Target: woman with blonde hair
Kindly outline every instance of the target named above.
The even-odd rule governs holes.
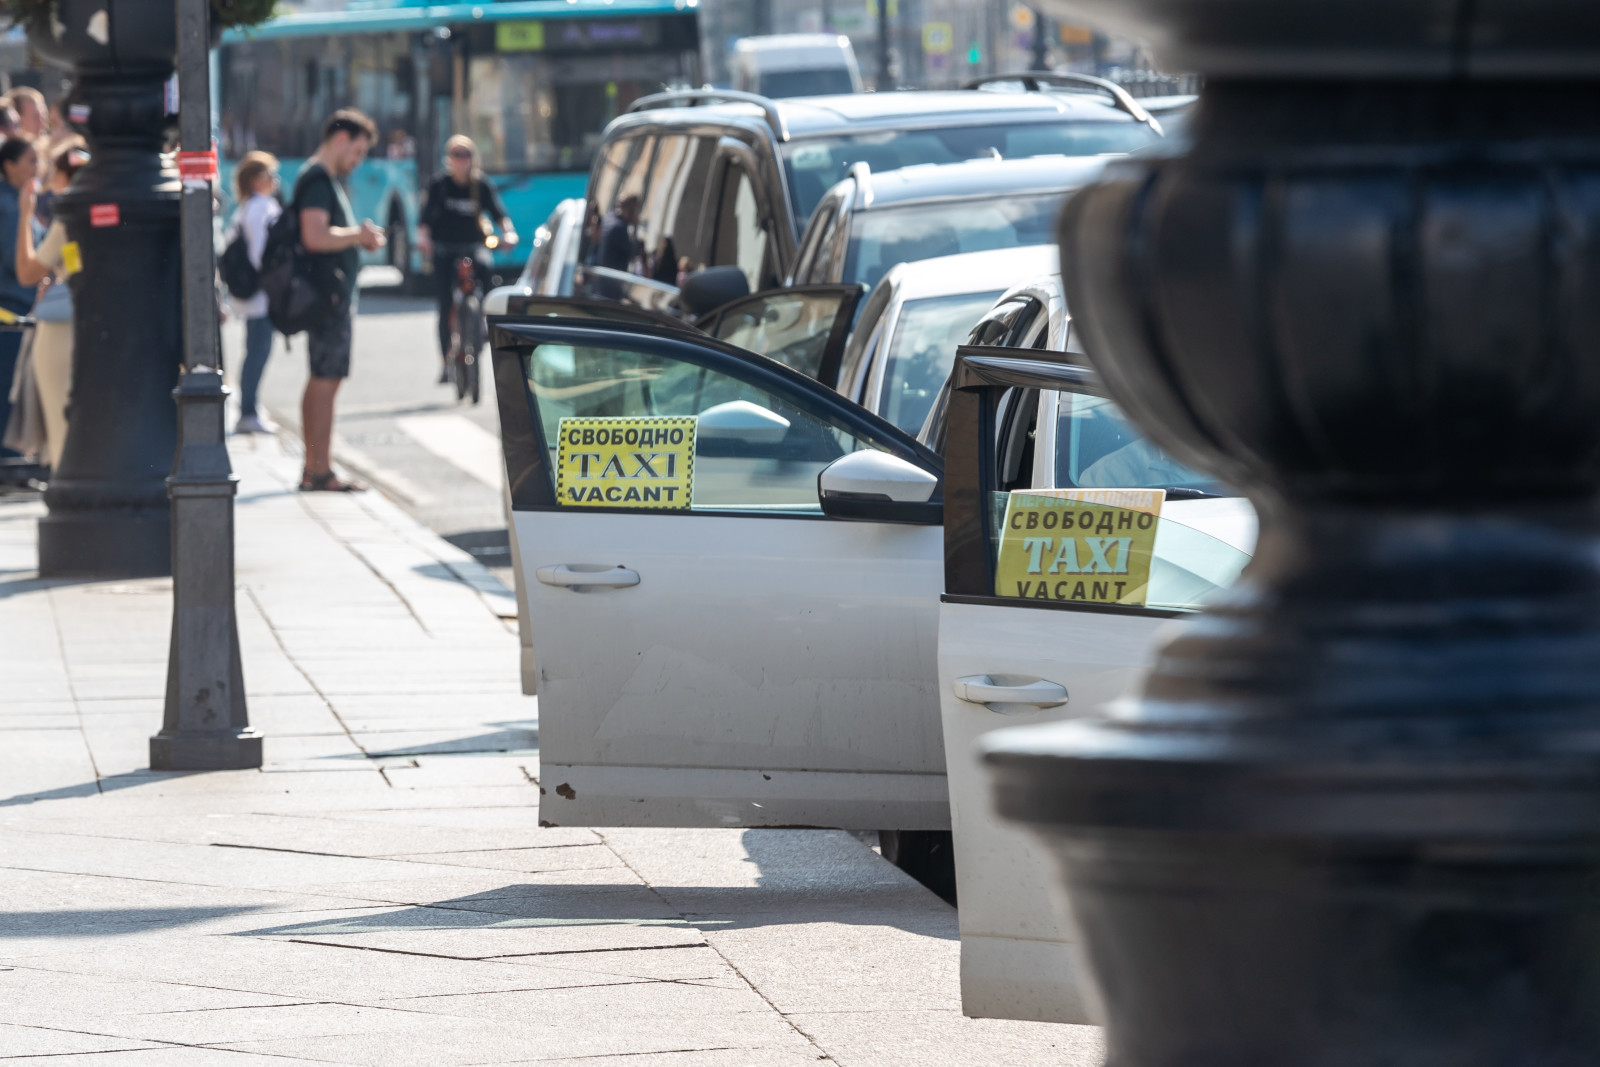
[[[282,213],[283,208],[275,195],[279,186],[278,159],[265,151],[251,151],[242,158],[235,169],[234,179],[237,202],[229,242],[241,236],[245,241],[248,258],[253,267],[260,268],[270,226]],[[240,375],[240,413],[235,433],[270,433],[274,428],[258,411],[259,386],[272,348],[273,332],[265,293],[259,291],[245,300],[230,299],[235,315],[245,322],[245,356]]]
[[[475,143],[467,136],[457,135],[446,141],[446,167],[428,185],[418,228],[418,247],[424,256],[431,256],[438,310],[438,336],[443,365],[439,383],[451,382],[449,360],[452,339],[449,321],[456,280],[456,263],[463,258],[471,258],[478,264],[481,282],[487,287],[487,267],[481,254],[490,231],[484,216],[495,220],[502,232],[502,244],[514,246],[519,238],[496,190],[483,176]]]

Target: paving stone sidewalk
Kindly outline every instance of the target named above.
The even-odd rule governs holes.
[[[239,621],[252,720],[267,736],[263,771],[162,775],[147,770],[147,737],[160,726],[170,615],[170,581],[44,582],[34,576],[36,503],[0,500],[0,1005],[0,1059],[56,1064],[461,1064],[526,1062],[665,1066],[1006,1064],[1091,1066],[1101,1059],[1097,1029],[967,1020],[959,1012],[955,913],[850,835],[836,832],[539,828],[537,702],[517,692],[518,644],[502,590],[469,559],[374,494],[356,497],[294,493],[299,464],[275,440],[237,439]]]

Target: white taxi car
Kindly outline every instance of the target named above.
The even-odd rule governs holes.
[[[671,325],[552,318],[497,321],[491,334],[515,533],[541,692],[543,820],[565,825],[814,826],[921,831],[955,828],[963,923],[963,988],[970,1014],[1091,1021],[1094,1003],[1028,848],[995,836],[968,772],[967,749],[989,726],[1086,711],[1124,691],[1140,675],[1158,628],[1231,581],[1247,558],[1249,507],[1167,460],[1129,429],[1075,356],[1034,350],[963,349],[944,410],[946,457],[815,380],[771,360]],[[1054,543],[1065,506],[1095,517],[1073,554]],[[1080,493],[1110,488],[1142,507],[1107,508]],[[999,914],[998,901],[1022,900],[1022,914]]]

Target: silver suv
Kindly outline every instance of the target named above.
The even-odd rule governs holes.
[[[1160,125],[1120,89],[1097,79],[1062,77],[1064,84],[1025,90],[1015,77],[976,84],[968,90],[873,93],[776,101],[750,94],[718,90],[676,90],[643,98],[607,127],[587,188],[589,214],[578,270],[578,294],[654,307],[668,306],[686,275],[712,266],[737,266],[752,292],[781,285],[793,274],[801,231],[826,191],[863,163],[875,172],[993,157],[1088,156],[1133,151],[1160,138]]]

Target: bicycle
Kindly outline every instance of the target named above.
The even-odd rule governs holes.
[[[450,313],[451,349],[449,364],[458,402],[470,395],[473,405],[481,402],[481,355],[487,335],[487,326],[483,308],[485,294],[481,277],[488,267],[488,255],[498,242],[492,235],[483,247],[456,259],[456,285]]]

